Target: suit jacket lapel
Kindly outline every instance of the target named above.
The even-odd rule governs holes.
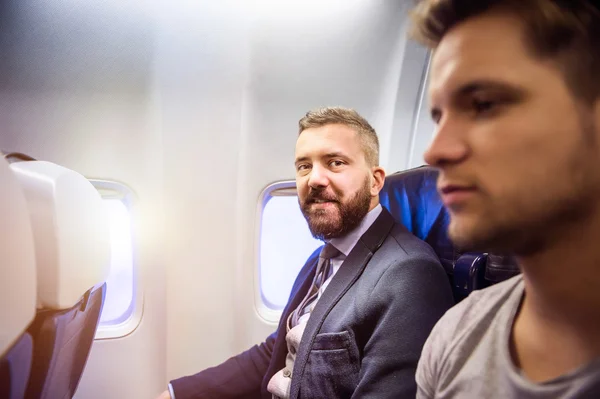
[[[290,393],[290,399],[298,398],[300,383],[315,337],[320,329],[327,315],[339,300],[360,276],[373,254],[381,245],[395,224],[395,220],[384,207],[381,213],[372,225],[361,237],[329,284],[314,308],[307,323],[295,360]]]

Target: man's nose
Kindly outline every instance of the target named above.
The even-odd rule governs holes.
[[[321,189],[328,186],[329,182],[327,170],[321,166],[315,164],[311,170],[308,183],[309,187],[316,189]]]
[[[469,148],[465,140],[464,128],[465,127],[450,118],[447,118],[438,124],[432,140],[424,154],[424,159],[427,164],[440,168],[450,164],[456,164],[466,158],[469,152]]]

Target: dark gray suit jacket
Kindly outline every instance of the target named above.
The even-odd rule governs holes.
[[[414,398],[416,394],[415,371],[423,345],[435,323],[454,303],[449,279],[431,247],[411,234],[383,207],[382,212],[353,248],[317,303],[307,323],[297,355],[292,377],[291,398]],[[232,398],[272,398],[266,389],[271,376],[284,367],[287,352],[285,319],[299,304],[312,282],[320,248],[310,257],[295,281],[289,301],[283,312],[277,331],[263,342],[215,367],[210,368],[197,374],[172,381],[176,399]]]

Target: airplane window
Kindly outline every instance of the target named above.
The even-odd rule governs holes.
[[[264,305],[271,310],[280,311],[285,307],[295,278],[311,253],[324,243],[313,238],[299,207],[294,182],[282,182],[268,188],[263,194],[263,206],[261,222],[259,268],[261,297]]]
[[[111,246],[110,271],[106,283],[106,293],[98,329],[95,338],[99,339],[120,337],[128,334],[136,328],[141,319],[142,300],[141,289],[137,282],[137,266],[135,248],[133,211],[134,195],[131,189],[120,183],[110,181],[90,179],[90,182],[94,185],[101,195],[109,223],[110,242]]]
[[[131,224],[130,213],[126,206],[120,199],[104,199],[104,203],[110,225],[111,259],[110,273],[108,277],[106,295],[100,320],[100,324],[113,324],[121,322],[129,316],[133,297],[133,253]]]

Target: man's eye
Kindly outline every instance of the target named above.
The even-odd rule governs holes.
[[[339,167],[337,166],[342,166],[344,163],[342,161],[338,160],[334,160],[330,162],[330,165],[332,166]]]
[[[472,101],[472,105],[474,109],[477,114],[485,113],[490,111],[493,110],[496,105],[496,102],[487,100],[481,100],[475,99]]]

